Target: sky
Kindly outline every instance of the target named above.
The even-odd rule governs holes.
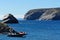
[[[3,19],[4,15],[11,13],[13,15],[17,18],[23,18],[24,16],[29,10],[34,9],[47,8],[55,8],[53,7],[57,8],[55,7],[60,7],[60,0],[0,0],[0,19]]]

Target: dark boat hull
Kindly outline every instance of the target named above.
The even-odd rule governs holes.
[[[8,37],[23,37],[25,35],[8,35]]]

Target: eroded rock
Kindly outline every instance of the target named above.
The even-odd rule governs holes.
[[[24,19],[27,20],[60,20],[60,8],[46,8],[42,9],[35,9],[31,10],[25,14]]]
[[[2,23],[18,23],[18,21],[12,14],[8,14],[4,16]]]

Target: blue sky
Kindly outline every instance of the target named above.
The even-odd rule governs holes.
[[[13,14],[15,17],[19,18],[23,18],[24,14],[28,12],[28,11],[32,9],[43,8],[49,8],[56,7],[60,7],[60,0],[0,0],[0,19],[2,19],[4,15],[8,14],[9,13]]]

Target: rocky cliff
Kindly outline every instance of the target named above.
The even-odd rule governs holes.
[[[9,27],[6,23],[1,23],[0,21],[0,34],[2,33],[6,34],[5,33],[9,34],[7,33],[17,33],[13,28]]]
[[[25,20],[60,20],[60,8],[45,8],[43,9],[34,9],[27,12],[24,17]]]
[[[18,21],[12,14],[8,14],[4,16],[2,23],[18,23]]]

